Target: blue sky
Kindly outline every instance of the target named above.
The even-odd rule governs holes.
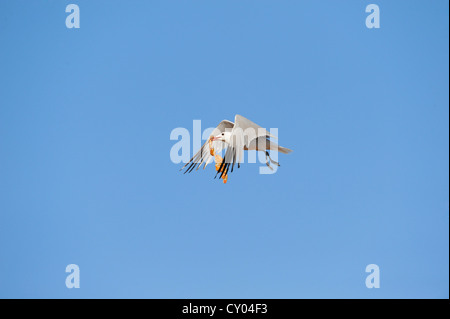
[[[449,45],[447,1],[376,1],[380,8],[381,29],[368,29],[365,25],[367,1],[52,1],[0,1],[0,296],[4,298],[449,298]],[[203,128],[214,126],[224,118],[232,120],[238,112],[264,127],[278,127],[279,143],[295,151],[278,157],[282,167],[273,175],[258,175],[259,164],[246,164],[230,175],[227,185],[213,179],[214,168],[184,176],[170,159],[170,132],[177,127],[192,129],[192,120],[201,119]],[[365,288],[365,266],[374,263],[380,267],[380,289]],[[81,29],[67,29],[65,6],[70,3],[79,4]],[[66,265],[79,264],[81,289],[66,289]]]

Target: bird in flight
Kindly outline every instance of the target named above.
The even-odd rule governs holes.
[[[227,183],[228,171],[233,172],[234,165],[237,163],[238,169],[243,159],[243,152],[251,150],[261,151],[265,152],[266,158],[266,165],[272,170],[271,163],[280,166],[279,163],[270,158],[269,150],[272,150],[287,154],[293,151],[292,150],[278,145],[268,138],[276,138],[265,129],[244,117],[236,114],[234,123],[230,121],[226,120],[221,121],[218,126],[214,129],[209,139],[203,145],[200,149],[181,169],[187,168],[184,173],[190,173],[197,167],[197,171],[203,163],[203,170],[211,161],[214,158],[216,162],[216,174],[215,178],[220,174],[219,178],[222,178],[224,183]],[[221,151],[226,148],[225,154],[223,159],[216,153]]]

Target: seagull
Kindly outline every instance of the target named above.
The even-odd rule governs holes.
[[[292,150],[278,145],[268,138],[277,138],[260,126],[246,118],[237,114],[234,123],[228,120],[222,120],[219,124],[212,132],[209,138],[195,155],[180,170],[186,169],[184,173],[190,173],[197,167],[197,171],[203,164],[203,169],[209,164],[214,156],[217,172],[215,178],[220,174],[219,179],[222,178],[226,184],[227,179],[227,175],[230,170],[230,165],[232,173],[235,163],[239,169],[243,159],[243,152],[251,150],[261,151],[265,152],[266,158],[266,165],[273,170],[270,163],[280,166],[280,164],[270,158],[269,150],[277,151],[284,154],[292,153]],[[226,149],[224,159],[215,153],[221,150]]]

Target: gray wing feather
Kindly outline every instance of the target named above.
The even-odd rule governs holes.
[[[256,131],[257,135],[258,136],[254,136],[254,138],[258,137],[265,136],[271,137],[276,139],[278,138],[274,136],[269,132],[257,124],[246,118],[242,116],[237,114],[235,117],[235,123],[234,128],[242,128],[244,131],[248,129],[252,129]]]

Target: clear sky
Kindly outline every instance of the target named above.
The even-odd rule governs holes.
[[[21,1],[0,1],[0,298],[419,298],[449,298],[449,1],[250,1],[86,1]],[[282,167],[273,175],[258,175],[260,164],[245,164],[231,174],[226,185],[214,178],[214,167],[188,175],[178,172],[182,165],[170,161],[170,132],[178,126],[192,130],[193,120],[201,120],[203,128],[215,126],[223,119],[233,120],[237,112],[264,127],[278,127],[279,143],[295,151],[278,157]],[[379,4],[381,29],[366,29],[366,4]],[[80,9],[80,29],[66,29],[66,4],[77,3]],[[80,266],[80,289],[68,289],[65,285],[67,264]],[[368,289],[365,285],[367,264],[380,266],[380,288]]]

